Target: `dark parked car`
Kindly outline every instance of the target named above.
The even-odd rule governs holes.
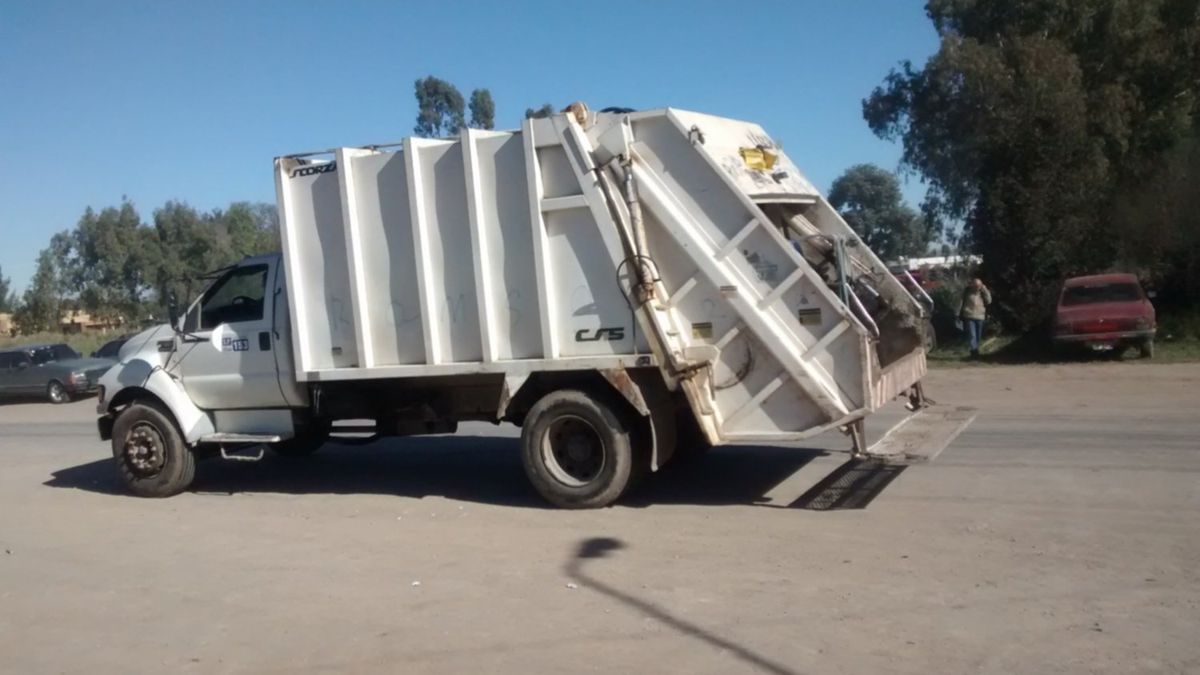
[[[99,358],[117,360],[120,348],[127,342],[130,336],[124,335],[106,343],[90,354],[92,358]]]
[[[1058,347],[1080,346],[1093,351],[1120,352],[1129,347],[1138,347],[1143,358],[1153,357],[1156,318],[1153,306],[1134,275],[1121,273],[1088,276],[1069,279],[1064,283],[1055,317],[1054,341]]]
[[[0,349],[0,396],[44,396],[53,403],[65,403],[75,397],[95,392],[100,378],[115,362],[111,359],[83,358],[66,344],[38,344]]]

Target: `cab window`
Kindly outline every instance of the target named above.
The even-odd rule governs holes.
[[[41,365],[58,360],[58,357],[53,346],[38,348],[32,352],[32,360],[34,365]]]
[[[193,330],[210,330],[221,324],[261,320],[263,317],[268,265],[254,265],[234,269],[229,272],[205,292],[188,321],[189,327],[197,326]]]
[[[1137,284],[1129,283],[1108,283],[1108,284],[1085,286],[1071,286],[1064,289],[1061,301],[1061,306],[1071,306],[1115,302],[1135,302],[1142,299],[1141,289]]]
[[[55,359],[60,361],[81,358],[81,355],[68,345],[64,344],[57,344],[52,347],[54,353]]]

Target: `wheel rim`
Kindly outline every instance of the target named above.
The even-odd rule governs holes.
[[[570,487],[581,487],[596,479],[604,470],[606,461],[603,442],[598,431],[587,421],[572,414],[557,418],[549,427],[543,439],[541,449],[543,462],[552,477],[559,482]]]
[[[51,382],[49,386],[49,396],[52,402],[59,403],[66,400],[66,394],[65,390],[61,384],[57,382]]]
[[[140,422],[131,428],[125,439],[122,456],[125,462],[131,471],[140,477],[151,477],[160,473],[165,463],[165,442],[162,435],[155,426],[146,422]]]

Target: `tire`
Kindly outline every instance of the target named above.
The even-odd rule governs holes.
[[[1155,347],[1153,338],[1148,338],[1142,342],[1139,347],[1141,359],[1154,359]]]
[[[597,508],[612,504],[626,491],[635,475],[635,456],[630,425],[620,411],[604,401],[578,390],[561,390],[548,393],[530,409],[525,418],[521,436],[522,460],[527,476],[537,491],[549,502],[559,507],[572,509]]]
[[[144,497],[168,497],[186,490],[192,483],[195,473],[195,455],[187,446],[171,416],[158,405],[140,401],[131,405],[119,414],[113,426],[112,445],[114,458],[121,481],[132,494]]]
[[[71,401],[71,396],[62,383],[56,380],[51,380],[47,386],[47,399],[53,404],[63,404]]]

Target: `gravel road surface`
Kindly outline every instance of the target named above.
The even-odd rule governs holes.
[[[94,399],[61,406],[30,402],[0,403],[0,672],[132,673],[485,672],[871,673],[1198,672],[1200,659],[1200,365],[1097,363],[1039,367],[983,367],[933,371],[927,392],[941,404],[975,406],[980,416],[932,463],[899,468],[847,462],[845,439],[833,434],[798,447],[727,447],[656,476],[625,504],[600,511],[570,512],[545,509],[522,475],[514,429],[467,424],[458,436],[402,439],[365,447],[328,447],[310,460],[267,459],[257,464],[203,463],[194,491],[162,501],[122,495],[94,426]],[[899,417],[895,410],[871,420],[876,437]]]

